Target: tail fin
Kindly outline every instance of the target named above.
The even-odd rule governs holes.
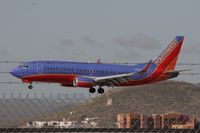
[[[184,38],[184,36],[176,36],[175,38],[162,53],[153,61],[157,66],[158,67],[164,70],[174,70],[177,62],[178,56],[180,52]]]

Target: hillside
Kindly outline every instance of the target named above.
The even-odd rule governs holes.
[[[82,120],[87,117],[98,117],[101,119],[98,120],[100,127],[114,127],[115,125],[117,113],[122,112],[120,113],[133,112],[145,114],[151,114],[155,113],[159,114],[169,112],[180,112],[192,116],[196,117],[200,120],[200,88],[195,85],[184,82],[172,81],[168,81],[166,82],[162,82],[160,83],[141,86],[121,88],[115,88],[107,93],[95,98],[88,102],[79,104],[79,105],[72,108],[67,108],[45,119],[49,120],[56,119],[61,119],[64,117],[71,120]],[[113,104],[112,106],[107,106],[107,97],[112,98]],[[74,112],[71,116],[69,112]]]
[[[199,87],[200,87],[200,83],[195,84]]]
[[[0,99],[0,128],[10,127],[11,128],[18,127],[26,123],[27,122],[37,120],[42,118],[47,117],[51,114],[64,107],[66,108],[67,107],[71,105],[72,104],[68,102],[64,99],[65,101],[55,99],[51,98],[31,99],[15,98],[5,99],[7,98],[4,98]]]

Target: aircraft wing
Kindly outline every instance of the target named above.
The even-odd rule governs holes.
[[[132,76],[137,73],[139,73],[138,72],[134,73],[130,73],[124,74],[115,75],[107,76],[97,77],[85,76],[81,76],[84,77],[88,78],[93,79],[96,84],[104,84],[109,85],[114,84],[118,84],[130,81],[131,80],[130,76]]]
[[[94,80],[95,82],[95,83],[99,84],[103,83],[101,84],[118,84],[128,82],[131,80],[130,76],[137,75],[141,75],[146,72],[147,72],[152,62],[151,60],[150,62],[145,65],[143,69],[136,72],[132,72],[124,74],[113,75],[107,76],[97,77],[83,76],[84,77],[90,78]]]
[[[98,77],[94,79],[95,82],[99,82],[100,83],[105,82],[118,84],[130,81],[130,79],[131,81],[130,76],[132,76],[136,73],[126,73],[128,74],[124,74],[114,75],[110,76]]]

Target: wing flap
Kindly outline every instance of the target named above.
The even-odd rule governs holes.
[[[143,68],[142,70],[138,70],[137,72],[132,72],[123,74],[113,75],[99,77],[85,76],[81,76],[84,77],[88,78],[93,79],[96,84],[106,84],[104,85],[108,84],[110,85],[111,84],[117,84],[129,82],[131,80],[131,76],[137,75],[140,74],[140,75],[146,73],[149,69],[152,63],[152,60],[150,60]]]
[[[98,82],[105,83],[105,82],[113,84],[114,82],[114,84],[118,84],[128,82],[131,80],[130,77],[120,77],[118,78],[107,79],[96,81]]]
[[[118,84],[128,82],[131,80],[130,76],[132,76],[137,73],[139,73],[137,72],[135,73],[130,73],[115,75],[108,76],[98,77],[83,76],[81,77],[84,77],[89,78],[94,80],[96,84],[103,84],[101,83],[106,84],[110,84],[108,85],[113,84]]]
[[[93,80],[98,81],[99,81],[107,79],[116,79],[124,77],[128,77],[133,75],[136,73],[128,73],[126,74],[113,75],[109,76],[97,77]]]

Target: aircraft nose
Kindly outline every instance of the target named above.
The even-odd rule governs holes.
[[[16,77],[18,77],[17,72],[18,74],[18,69],[17,68],[13,68],[12,70],[11,68],[10,74],[11,74]]]

